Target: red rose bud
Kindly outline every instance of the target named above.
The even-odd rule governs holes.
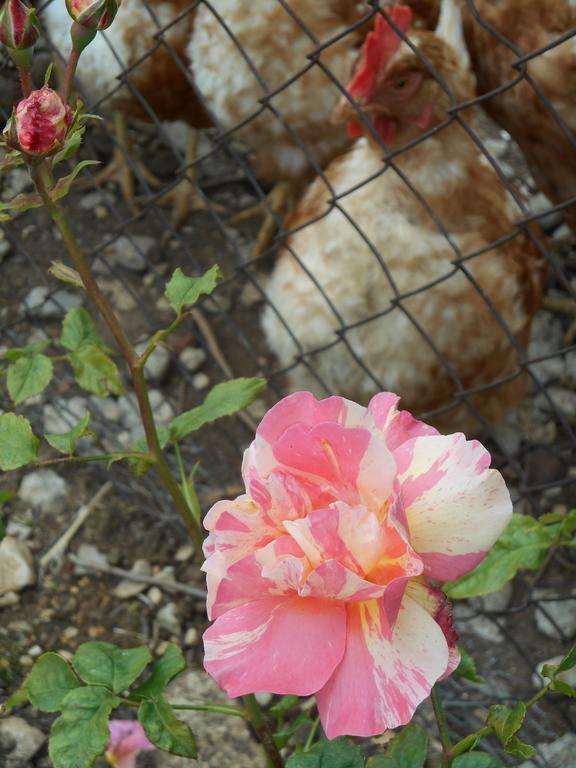
[[[31,155],[42,156],[60,147],[66,136],[67,131],[72,119],[71,111],[58,94],[47,85],[41,89],[34,91],[17,105],[13,118],[13,126],[7,126],[13,136],[15,130],[18,147],[25,152]]]
[[[38,40],[40,33],[40,28],[35,9],[29,7],[21,0],[5,0],[0,13],[0,42],[10,49],[23,50],[32,48]]]
[[[67,9],[69,14],[75,22],[85,28],[95,30],[103,30],[108,28],[112,23],[122,0],[66,0]]]

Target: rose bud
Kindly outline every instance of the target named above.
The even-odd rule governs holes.
[[[35,9],[29,7],[21,0],[6,0],[0,11],[0,42],[10,49],[24,50],[34,46],[40,36],[40,28]]]
[[[66,0],[66,6],[69,14],[75,22],[86,29],[97,30],[103,30],[108,28],[112,23],[120,5],[121,0]]]
[[[64,140],[72,118],[71,111],[58,94],[47,85],[41,89],[33,91],[30,95],[19,103],[6,130],[12,137],[15,133],[18,148],[31,155],[43,156],[60,147]]]

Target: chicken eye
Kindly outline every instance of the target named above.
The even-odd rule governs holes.
[[[401,78],[397,78],[393,83],[393,89],[396,91],[401,91],[407,86],[408,82],[408,78],[407,77],[403,77]]]

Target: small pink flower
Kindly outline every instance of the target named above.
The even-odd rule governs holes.
[[[67,9],[69,14],[75,22],[88,29],[105,30],[111,25],[115,17],[122,0],[66,0]]]
[[[46,85],[42,89],[34,91],[17,105],[12,121],[11,132],[15,131],[18,146],[28,154],[42,156],[59,147],[64,140],[71,121],[71,113],[70,109],[56,92]]]
[[[155,749],[154,745],[148,740],[140,723],[133,720],[109,720],[110,740],[104,756],[114,768],[135,768],[137,755],[142,751]]]
[[[489,468],[490,456],[481,444],[460,434],[445,436],[397,408],[398,396],[386,392],[375,396],[367,409],[337,396],[318,401],[309,392],[299,392],[282,400],[266,414],[244,456],[243,473],[247,493],[232,501],[220,501],[208,513],[204,522],[210,533],[205,544],[209,618],[216,620],[204,635],[206,669],[232,697],[258,691],[306,696],[315,694],[327,738],[343,735],[370,736],[409,722],[418,704],[428,696],[434,683],[452,672],[459,661],[449,605],[443,594],[427,580],[451,580],[468,572],[480,562],[507,525],[513,508],[501,473]]]
[[[36,10],[30,7],[20,0],[6,0],[0,12],[0,42],[10,49],[23,50],[34,46],[40,35],[40,29],[36,14]]]

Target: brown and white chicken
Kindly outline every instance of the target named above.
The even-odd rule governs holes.
[[[192,162],[195,158],[197,136],[194,129],[209,127],[212,121],[193,88],[186,49],[194,24],[194,15],[187,0],[123,0],[111,28],[98,34],[82,54],[77,72],[78,77],[92,104],[102,102],[105,109],[113,109],[118,146],[111,164],[103,173],[101,180],[112,177],[117,179],[128,202],[134,204],[134,179],[125,155],[130,150],[126,127],[126,119],[170,121],[184,121],[189,127],[189,138],[186,150],[186,162]],[[53,44],[62,55],[67,56],[70,49],[70,20],[63,0],[54,0],[42,10],[41,20]],[[165,200],[174,205],[174,220],[181,220],[191,207],[203,207],[191,184],[186,179]],[[154,185],[156,180],[140,165],[140,173]]]
[[[361,136],[347,152],[332,162],[324,173],[339,203],[328,204],[329,193],[323,179],[313,181],[286,225],[294,230],[280,254],[266,290],[270,304],[263,313],[264,334],[283,367],[293,366],[288,374],[290,388],[336,393],[363,402],[382,387],[400,393],[407,408],[419,413],[439,411],[457,402],[461,391],[495,385],[468,398],[484,420],[494,422],[521,398],[525,386],[515,347],[526,345],[532,319],[541,301],[544,267],[528,236],[522,232],[492,248],[496,241],[513,233],[518,209],[463,128],[447,118],[450,105],[474,97],[473,79],[467,65],[458,6],[453,0],[444,0],[437,31],[410,30],[410,39],[416,53],[380,15],[365,43],[360,63],[347,92],[363,110],[363,119],[345,98],[338,107],[337,118],[348,121],[350,135]],[[434,419],[440,428],[477,430],[480,424],[463,405]],[[394,149],[416,141],[433,128],[432,134],[394,157],[394,168],[385,165],[382,143]],[[392,20],[404,33],[410,29],[411,10],[400,5],[392,11]],[[430,66],[444,82],[447,90],[431,75]]]
[[[576,35],[527,60],[525,71],[536,87],[525,77],[501,93],[483,101],[483,106],[491,117],[510,133],[522,150],[538,187],[557,205],[576,197]],[[520,76],[522,71],[513,66],[517,59],[553,44],[564,36],[576,31],[576,11],[572,0],[470,0],[466,3],[465,32],[480,95],[513,84]],[[566,221],[576,233],[576,202],[565,210]],[[498,39],[496,33],[503,35],[509,45]],[[478,18],[472,14],[471,8],[475,8]]]

